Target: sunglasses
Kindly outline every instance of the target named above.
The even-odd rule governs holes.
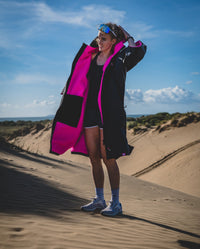
[[[98,28],[98,30],[102,31],[107,34],[110,32],[116,37],[117,37],[117,36],[114,31],[111,30],[108,26],[104,24],[100,24]]]

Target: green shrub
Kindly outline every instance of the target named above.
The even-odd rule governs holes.
[[[135,121],[129,121],[127,125],[128,129],[131,129],[137,126],[137,122]]]
[[[46,124],[53,121],[46,119],[48,120],[36,121],[27,121],[19,120],[15,122],[13,121],[4,121],[0,122],[0,136],[6,138],[13,138],[18,136],[22,136],[28,134],[30,131],[35,130],[35,132],[37,132],[45,127]]]
[[[172,126],[177,127],[183,126],[188,124],[188,123],[200,121],[200,113],[189,112],[184,114],[182,113],[176,113],[170,114],[166,112],[162,112],[152,115],[142,116],[138,118],[134,118],[128,117],[127,120],[127,128],[130,129],[137,127],[139,127],[144,126],[148,128],[155,127],[159,127],[163,124],[169,122],[167,121],[172,120],[171,123]],[[182,118],[183,116],[183,120],[178,120]]]

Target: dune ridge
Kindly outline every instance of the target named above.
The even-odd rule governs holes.
[[[191,147],[192,146],[197,144],[200,143],[200,139],[197,140],[186,145],[181,147],[182,148],[180,148],[165,156],[161,159],[152,164],[144,169],[133,174],[131,175],[137,177],[142,175],[148,172],[157,167],[158,167],[168,160],[170,159],[179,153]]]

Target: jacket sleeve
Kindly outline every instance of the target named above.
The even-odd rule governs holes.
[[[147,47],[140,41],[139,41],[135,43],[137,45],[133,47],[128,46],[125,50],[124,64],[127,70],[128,71],[134,67],[144,56],[146,52]]]

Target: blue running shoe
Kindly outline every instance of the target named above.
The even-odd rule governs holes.
[[[104,209],[101,212],[102,215],[106,216],[110,216],[112,217],[117,215],[122,214],[122,206],[120,202],[116,202],[110,201],[109,205]]]
[[[88,204],[85,205],[81,207],[81,210],[84,211],[89,212],[93,212],[97,210],[101,211],[102,210],[106,208],[106,204],[105,200],[104,200],[97,198],[93,198],[93,201]]]

